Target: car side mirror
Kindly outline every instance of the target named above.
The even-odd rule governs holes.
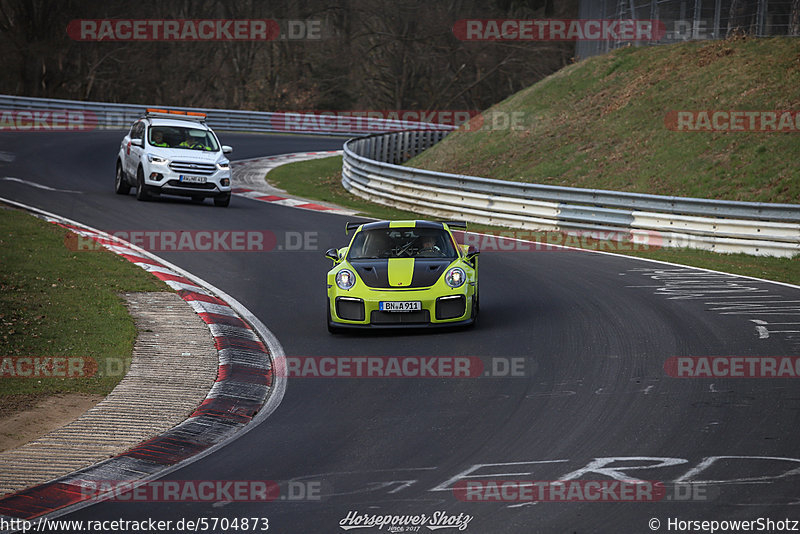
[[[143,140],[142,139],[134,138],[135,139],[131,139],[130,143],[134,146],[140,147],[140,148],[144,146],[143,144]]]
[[[338,250],[335,248],[331,248],[326,251],[325,256],[335,262],[338,262],[339,260]]]
[[[470,245],[465,259],[469,262],[473,262],[477,257],[480,253],[481,252],[474,247],[475,246]]]
[[[222,150],[223,154],[230,154],[233,152],[233,148],[230,146],[226,145],[222,145]]]

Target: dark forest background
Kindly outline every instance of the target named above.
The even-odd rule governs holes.
[[[152,0],[105,0],[99,3],[82,0],[0,0],[0,94],[171,106],[208,107],[271,111],[349,110],[483,110],[574,61],[575,44],[571,42],[466,42],[456,39],[451,29],[457,20],[479,18],[577,18],[594,0],[532,0],[178,0],[167,2]],[[319,20],[322,39],[282,39],[266,42],[215,41],[211,42],[79,42],[67,35],[67,24],[74,19],[275,19],[285,28],[286,20]],[[753,33],[759,10],[759,0],[722,0],[726,34],[737,32]],[[785,22],[784,35],[800,34],[800,0],[770,0],[767,4],[774,20]],[[689,18],[699,3],[687,0],[661,0],[655,4],[664,16],[671,10]],[[606,18],[630,18],[629,2],[607,2]],[[716,2],[702,2],[704,17],[712,16]],[[637,11],[651,13],[653,2],[638,2]]]
[[[453,0],[449,1],[329,0],[274,1],[180,0],[172,2],[112,0],[96,3],[74,0],[0,0],[0,93],[28,96],[114,102],[259,110],[436,109],[484,109],[571,62],[575,43],[552,42],[522,43],[461,42],[452,35],[453,22],[465,18],[576,18],[578,1],[556,2],[549,0]],[[70,39],[66,28],[71,19],[243,19],[320,20],[322,39],[261,42],[81,42]]]

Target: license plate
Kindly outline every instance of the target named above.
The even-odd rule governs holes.
[[[202,176],[180,175],[180,181],[186,183],[196,183],[201,184],[206,183],[206,177]]]
[[[418,311],[422,309],[420,301],[382,301],[378,303],[380,311],[399,312]]]

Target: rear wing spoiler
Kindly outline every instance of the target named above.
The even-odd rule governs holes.
[[[451,228],[458,228],[466,230],[468,224],[464,221],[443,221],[441,222]],[[350,232],[359,228],[364,223],[360,222],[346,222],[346,234]]]

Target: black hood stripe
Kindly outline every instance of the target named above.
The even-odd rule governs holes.
[[[370,260],[355,260],[350,263],[361,280],[369,287],[380,288],[390,288],[388,278],[388,259],[372,259]]]
[[[411,285],[402,288],[414,288],[429,287],[435,284],[442,275],[446,272],[449,265],[456,260],[450,259],[428,258],[415,258]],[[381,289],[395,288],[389,285],[388,275],[389,259],[373,259],[369,260],[353,260],[351,265],[363,282],[369,287]]]

